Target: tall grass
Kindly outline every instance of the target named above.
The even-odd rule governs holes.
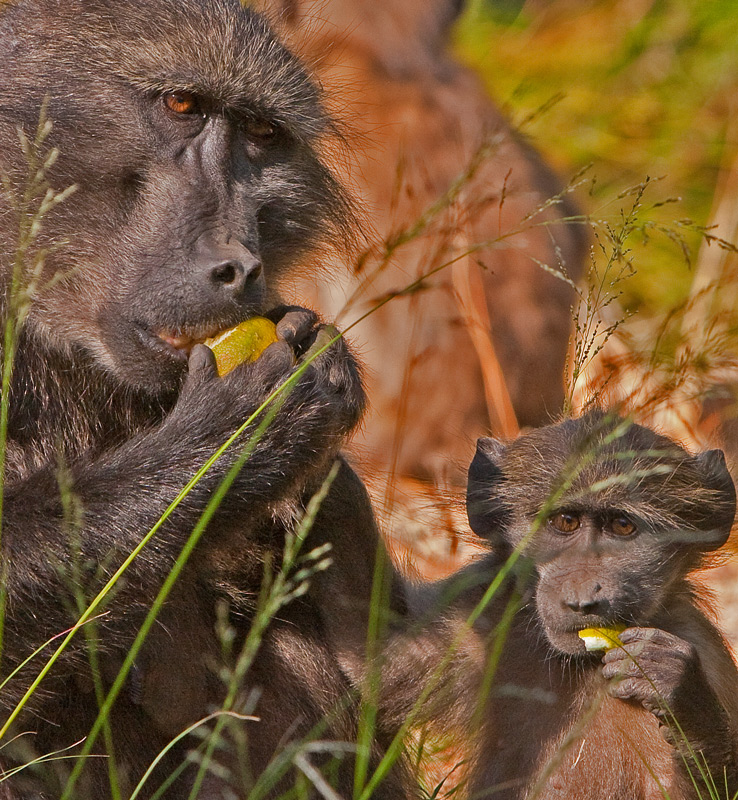
[[[61,794],[62,800],[77,798],[80,778],[101,734],[105,745],[111,796],[116,800],[164,796],[171,780],[155,788],[149,785],[155,768],[173,748],[185,740],[194,742],[191,759],[198,765],[188,800],[196,800],[211,770],[223,774],[217,755],[223,748],[244,749],[250,726],[258,723],[251,710],[240,706],[252,666],[269,627],[285,606],[305,594],[315,574],[331,567],[329,545],[309,549],[309,532],[336,472],[334,467],[310,502],[293,535],[288,536],[279,561],[267,565],[250,629],[237,653],[232,652],[234,634],[222,613],[217,634],[231,660],[221,706],[174,737],[127,795],[116,762],[111,724],[111,709],[125,687],[144,642],[226,493],[308,366],[337,341],[338,332],[327,337],[200,468],[92,599],[86,596],[78,554],[67,575],[75,623],[28,656],[38,670],[19,703],[0,727],[0,740],[6,741],[20,722],[23,709],[44,684],[49,672],[82,631],[100,713],[77,751],[43,754],[5,772],[0,781],[12,779],[20,769],[71,762]],[[356,742],[323,741],[328,721],[276,754],[268,769],[244,788],[239,775],[230,775],[235,787],[251,800],[269,796],[293,767],[301,777],[287,794],[298,799],[314,792],[328,800],[338,800],[331,782],[331,766],[319,770],[311,759],[314,755],[355,756],[354,800],[368,800],[406,754],[409,742],[416,742],[416,761],[421,764],[434,743],[420,734],[425,706],[445,677],[463,641],[511,577],[524,567],[525,547],[582,470],[598,453],[593,450],[569,465],[558,486],[537,515],[526,538],[494,576],[421,689],[414,706],[376,763],[371,758],[380,720],[381,671],[388,620],[388,563],[378,557],[367,634],[367,669],[361,689],[360,716]],[[624,325],[617,306],[618,288],[635,269],[628,248],[628,239],[649,229],[642,202],[650,182],[641,183],[619,199],[627,208],[610,219],[603,216],[568,218],[563,223],[591,225],[596,239],[589,285],[577,290],[580,299],[569,370],[567,412],[604,396],[604,387],[581,389],[591,366]],[[232,447],[239,454],[191,533],[154,600],[115,678],[107,685],[100,673],[100,631],[95,621],[128,569],[209,469]],[[30,177],[22,197],[15,197],[7,179],[3,189],[19,220],[18,240],[6,304],[0,432],[0,476],[4,475],[11,384],[18,337],[36,295],[47,253],[35,247],[45,217],[75,189],[56,192],[47,185],[46,175],[59,154],[44,147],[52,125],[43,115],[33,142],[20,136]],[[384,243],[373,269],[382,270],[400,249],[426,233],[437,217],[455,204],[461,190],[500,143],[493,138],[486,142],[450,189],[415,222]],[[459,242],[455,252],[411,283],[377,300],[346,327],[348,331],[385,304],[424,288],[429,277],[530,227],[552,225],[542,215],[561,196],[554,196],[522,220],[518,228],[484,242]],[[495,687],[496,671],[517,605],[512,601],[496,626],[496,636],[485,666],[477,706],[479,723],[488,697]],[[83,514],[62,462],[58,474],[71,554],[79,553]],[[687,768],[707,787],[705,797],[726,799],[718,776],[708,775],[687,743]],[[431,798],[463,794],[462,784],[452,779],[426,788]],[[558,265],[539,265],[570,284],[568,276]],[[577,176],[563,192],[579,189],[584,178]],[[561,754],[577,739],[574,733],[562,746]],[[191,763],[187,761],[171,776],[172,780]],[[235,763],[242,763],[245,753],[236,753]],[[7,575],[3,575],[2,612]],[[543,786],[544,774],[532,796]],[[356,702],[349,695],[341,703]],[[3,484],[0,480],[0,513]]]
[[[51,130],[51,123],[47,118],[45,103],[41,109],[38,126],[33,139],[29,139],[22,130],[18,130],[19,144],[28,166],[28,179],[22,193],[17,195],[7,175],[0,174],[2,192],[9,211],[18,221],[17,239],[10,275],[4,277],[4,295],[3,299],[4,319],[2,369],[2,383],[0,389],[0,543],[2,539],[3,508],[11,385],[18,337],[40,285],[41,275],[48,251],[36,246],[44,218],[76,190],[73,185],[58,192],[48,184],[47,174],[58,158],[58,149],[46,147],[46,141]],[[0,575],[0,660],[2,655],[6,601],[7,576],[4,571],[6,566],[3,560]]]

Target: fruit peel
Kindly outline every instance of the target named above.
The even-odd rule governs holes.
[[[611,627],[604,627],[586,628],[578,631],[578,635],[583,641],[587,652],[606,651],[622,645],[618,635],[626,629],[626,625],[622,624]]]
[[[206,339],[204,343],[213,351],[219,376],[223,377],[242,363],[256,361],[267,347],[278,340],[275,324],[269,319],[262,317],[253,317],[232,328],[210,339]]]

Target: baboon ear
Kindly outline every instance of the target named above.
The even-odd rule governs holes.
[[[695,458],[702,473],[706,488],[713,492],[713,498],[709,501],[708,522],[710,533],[715,536],[706,541],[701,543],[701,549],[708,550],[716,549],[724,545],[728,538],[734,522],[736,509],[736,492],[734,483],[726,465],[724,454],[722,450],[715,449],[698,454]]]
[[[501,465],[501,460],[505,447],[502,443],[492,438],[480,438],[477,443],[476,453],[468,471],[467,500],[467,513],[471,529],[478,535],[492,539],[506,522],[507,512],[502,499],[500,490],[504,477]]]

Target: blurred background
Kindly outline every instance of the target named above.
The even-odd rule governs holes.
[[[486,86],[513,120],[522,121],[553,101],[553,106],[527,123],[524,129],[551,165],[566,178],[589,164],[595,182],[587,196],[579,198],[589,214],[613,203],[621,192],[649,177],[659,179],[649,200],[680,199],[663,207],[651,217],[667,225],[687,217],[699,225],[711,225],[718,216],[730,221],[720,233],[730,239],[737,221],[736,159],[738,152],[738,9],[733,2],[698,2],[694,0],[571,0],[471,0],[454,34],[454,53],[482,77]],[[645,250],[636,249],[636,274],[623,285],[622,305],[627,310],[653,316],[667,313],[688,299],[694,282],[701,239],[697,232],[684,232],[693,257],[692,266],[676,253],[667,238],[655,237]]]
[[[737,389],[738,211],[738,10],[732,1],[677,0],[263,0],[273,21],[314,69],[342,126],[335,158],[357,199],[367,238],[349,260],[289,288],[295,299],[310,297],[328,318],[337,318],[365,361],[371,409],[352,453],[369,486],[396,557],[409,570],[432,578],[448,573],[482,547],[468,532],[463,508],[465,473],[479,435],[509,437],[595,403],[614,404],[691,448],[723,447],[734,469],[738,461]],[[738,642],[738,576],[733,565],[711,571],[708,580],[718,590],[733,641]]]

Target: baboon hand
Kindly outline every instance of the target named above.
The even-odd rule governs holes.
[[[709,750],[715,753],[716,763],[727,763],[732,756],[730,728],[726,712],[711,687],[703,671],[697,648],[677,636],[655,628],[630,628],[619,635],[623,645],[607,652],[603,658],[603,674],[609,681],[610,695],[628,701],[639,702],[658,719],[664,738],[682,752]]]
[[[656,628],[628,628],[619,636],[623,646],[610,649],[603,658],[603,674],[609,681],[609,692],[613,697],[642,703],[645,708],[661,717],[672,709],[672,704],[679,699],[681,693],[702,674],[697,651],[691,644],[676,636]]]
[[[301,363],[339,334],[333,328],[318,324],[313,313],[299,309],[297,314],[292,311],[278,331],[278,341],[268,346],[256,361],[242,363],[222,378],[218,376],[213,352],[201,344],[193,347],[189,361],[189,370],[175,407],[167,422],[169,428],[174,427],[182,438],[197,445],[211,443],[213,450],[238,428],[283,384],[288,384],[275,398],[278,409],[276,418],[270,426],[269,438],[287,458],[301,444],[316,457],[318,453],[335,450],[342,438],[359,419],[363,393],[355,362],[340,338],[296,377]]]
[[[335,326],[321,323],[316,314],[311,310],[295,306],[282,306],[273,310],[268,316],[276,322],[278,338],[291,346],[300,362],[311,361],[308,371],[324,392],[343,431],[348,432],[359,422],[365,406],[365,396],[359,367],[345,340]],[[326,346],[325,352],[319,352]]]
[[[260,406],[279,385],[289,377],[293,367],[293,360],[290,348],[285,342],[276,342],[268,347],[255,362],[241,364],[223,378],[219,378],[212,350],[202,345],[196,345],[193,349],[189,361],[189,371],[172,415],[174,419],[188,425],[193,434],[206,437],[210,435],[222,441],[223,434],[231,433]]]
[[[707,725],[718,726],[724,713],[704,674],[696,647],[673,634],[654,628],[628,628],[620,636],[623,645],[608,651],[603,658],[603,676],[609,680],[609,691],[612,696],[628,701],[639,702],[665,726],[663,731],[667,739],[683,738],[682,732],[701,729],[706,722],[699,719],[706,715],[713,718]]]

